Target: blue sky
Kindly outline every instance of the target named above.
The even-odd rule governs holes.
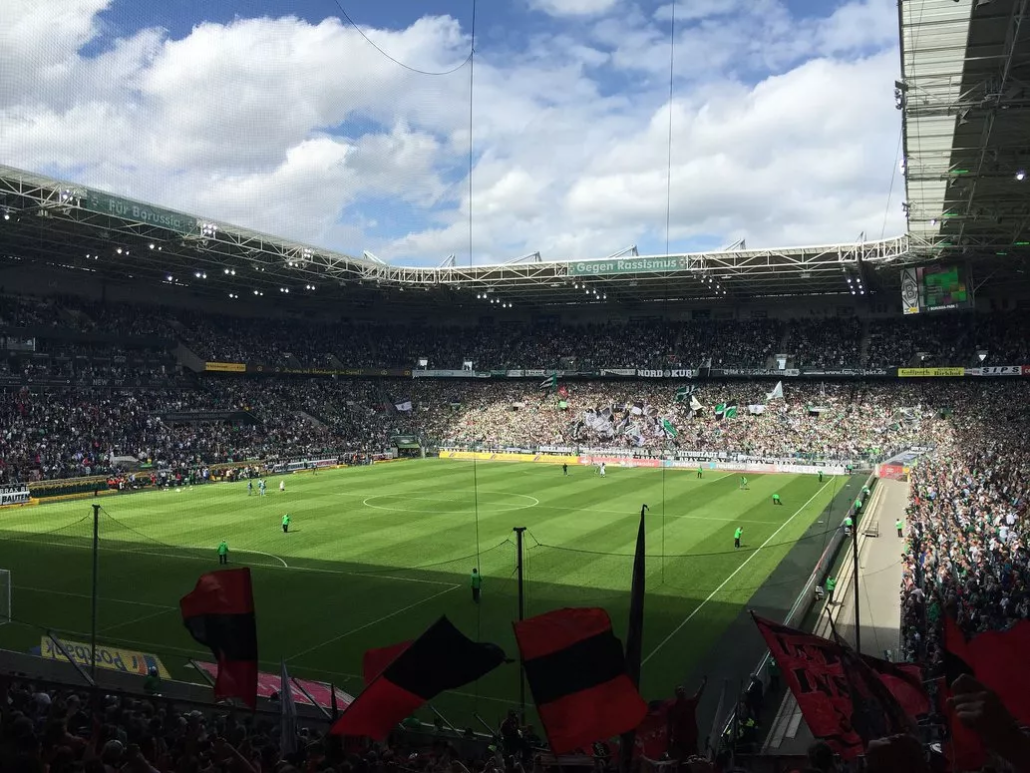
[[[0,161],[220,220],[354,254],[366,249],[397,263],[435,265],[452,253],[462,261],[493,262],[539,250],[548,259],[600,257],[635,243],[643,253],[682,251],[717,249],[744,237],[751,248],[826,243],[901,233],[900,181],[889,195],[901,122],[891,94],[898,67],[895,0],[681,0],[677,10],[675,79],[669,104],[670,4],[645,0],[481,0],[477,13],[477,60],[473,108],[474,169],[469,199],[468,69],[435,78],[411,73],[388,61],[344,23],[334,0],[182,0],[161,4],[118,0],[7,0],[0,14],[0,97]],[[414,67],[435,71],[461,63],[470,43],[471,1],[386,0],[375,3],[342,3],[347,12],[383,50]],[[668,137],[670,111],[673,128],[671,168]]]

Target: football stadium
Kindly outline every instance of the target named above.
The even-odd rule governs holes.
[[[389,4],[367,12],[338,3],[142,9],[120,1],[15,3],[0,10],[0,47],[13,53],[0,79],[0,771],[416,771],[635,770],[1021,770],[1030,758],[1030,555],[1026,539],[1030,268],[1030,2],[1023,0],[887,0],[737,4],[532,1],[513,7]]]

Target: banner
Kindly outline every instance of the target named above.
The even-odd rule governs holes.
[[[898,464],[882,464],[877,466],[876,471],[877,478],[904,481],[908,480],[908,476],[910,468],[906,466]]]
[[[917,273],[915,268],[906,268],[901,270],[901,294],[903,315],[919,314],[919,283],[917,277]]]
[[[457,370],[415,370],[409,374],[415,378],[472,378],[481,379],[490,378],[490,373],[485,371]],[[526,371],[527,375],[530,372]]]
[[[272,367],[261,364],[247,364],[246,372],[273,375],[341,376],[346,377],[381,377],[412,378],[412,370],[406,369],[345,368],[341,369],[311,368],[294,368]]]
[[[696,371],[689,369],[672,369],[668,370],[648,369],[636,369],[636,376],[644,378],[685,378],[690,379],[695,377]]]
[[[291,678],[293,683],[302,687],[322,708],[333,709],[332,693],[328,684],[296,678]],[[280,674],[258,672],[258,696],[265,698],[280,694],[282,682]],[[342,710],[348,707],[354,700],[353,696],[335,687],[337,708]],[[302,690],[293,690],[293,698],[295,703],[299,705],[313,705]],[[205,662],[195,662],[199,667],[213,678],[217,672],[217,664]]]
[[[605,376],[634,377],[638,371],[634,368],[602,368],[598,375]]]
[[[197,231],[197,221],[194,217],[117,197],[97,191],[87,190],[86,194],[81,200],[83,208],[90,211],[163,228],[182,234],[189,234]]]
[[[791,369],[745,368],[712,368],[709,373],[713,377],[775,377],[779,378],[788,377],[796,377],[801,375],[801,371],[795,368]]]
[[[242,363],[209,362],[205,362],[205,372],[229,372],[242,373],[247,371],[247,365]]]
[[[898,368],[897,373],[898,377],[961,377],[965,375],[966,371],[964,367],[943,367],[939,368]]]
[[[97,650],[97,664],[98,668],[126,673],[138,674],[144,676],[148,674],[150,668],[156,668],[160,677],[169,680],[170,674],[157,656],[152,654],[98,645]],[[92,651],[89,644],[61,638],[60,642],[64,649],[76,664],[89,668],[92,664]],[[69,661],[48,635],[41,638],[40,656],[47,660]]]
[[[693,268],[698,258],[685,255],[677,256],[643,257],[633,257],[618,259],[583,261],[578,261],[569,265],[567,275],[571,277],[604,275],[686,271]]]
[[[28,486],[24,484],[10,484],[0,486],[0,506],[27,504],[30,500],[30,492]]]
[[[1024,366],[983,366],[985,367],[971,368],[966,371],[967,375],[980,376],[1019,376],[1023,375]]]

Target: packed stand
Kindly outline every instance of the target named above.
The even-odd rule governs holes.
[[[1018,620],[1030,617],[1030,554],[1027,549],[1028,455],[1026,448],[1028,387],[1021,381],[988,384],[966,389],[939,387],[928,391],[941,410],[952,414],[947,431],[936,434],[934,451],[919,460],[911,474],[911,498],[907,513],[907,545],[903,567],[903,638],[907,656],[939,666],[943,660],[943,626],[945,615],[950,614],[968,636],[984,630],[1002,630]]]
[[[677,396],[678,386],[661,381],[571,382],[563,385],[563,394],[543,392],[534,384],[502,382],[465,386],[418,382],[414,409],[424,435],[444,446],[514,447],[567,446],[621,450],[635,453],[689,451],[735,453],[772,458],[874,459],[917,442],[939,418],[920,406],[920,389],[909,385],[856,382],[819,384],[785,383],[783,399],[769,397],[773,382],[704,382],[689,397]],[[719,419],[716,407],[735,402],[735,416]],[[663,419],[671,423],[675,436],[664,428]]]
[[[861,346],[863,334],[863,325],[860,319],[853,317],[833,317],[829,318],[792,320],[789,326],[789,334],[785,351],[789,353],[796,353],[795,361],[796,367],[821,369],[848,368],[856,367],[861,362]]]

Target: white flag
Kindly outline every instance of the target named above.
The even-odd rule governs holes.
[[[412,402],[409,400],[401,402],[395,404],[395,409],[399,412],[408,412],[412,411],[413,407]]]
[[[297,726],[296,705],[294,701],[291,682],[284,659],[281,664],[280,708],[281,716],[281,730],[280,749],[283,756],[297,752]]]
[[[690,402],[690,409],[693,411],[701,411],[703,408],[702,404],[699,402],[695,396],[691,395]]]
[[[767,394],[767,401],[770,401],[774,399],[784,399],[783,389],[783,385],[782,381],[778,381],[776,385],[772,391]]]

